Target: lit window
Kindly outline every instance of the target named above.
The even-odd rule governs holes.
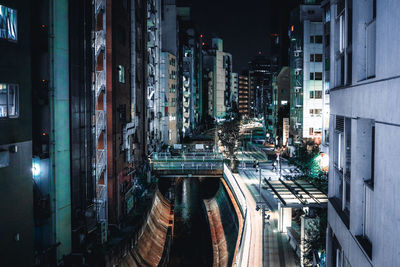
[[[11,118],[15,118],[19,116],[19,92],[18,85],[12,84],[0,84],[0,118],[4,118],[7,117]]]
[[[17,41],[17,11],[15,10],[2,5],[0,5],[0,38],[5,39],[6,39],[13,41]]]
[[[310,99],[314,98],[314,91],[310,91]]]
[[[125,83],[125,71],[123,66],[119,65],[118,70],[118,79],[120,83]]]

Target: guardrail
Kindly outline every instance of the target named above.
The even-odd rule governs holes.
[[[244,249],[249,247],[251,229],[250,216],[247,216],[247,203],[246,198],[242,190],[237,181],[228,167],[224,163],[224,172],[223,177],[226,182],[233,193],[236,201],[242,214],[243,218],[243,230],[240,238],[238,250],[236,254],[237,256],[234,263],[231,265],[236,266],[247,266],[248,264],[249,251]]]

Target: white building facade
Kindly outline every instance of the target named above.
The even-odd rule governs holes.
[[[302,136],[306,139],[320,139],[322,131],[322,110],[323,106],[322,93],[322,73],[323,65],[322,61],[323,45],[323,40],[322,10],[319,5],[301,5],[300,8],[303,31],[303,42],[304,46],[303,55],[303,115]]]
[[[400,198],[398,192],[400,188],[400,144],[397,139],[400,135],[400,113],[399,109],[400,97],[400,47],[398,43],[400,39],[400,2],[386,0],[378,1],[370,0],[360,1],[340,0],[330,2],[331,32],[330,49],[330,133],[329,144],[330,156],[327,246],[327,266],[363,266],[400,266],[400,249],[398,242],[400,235],[400,209],[398,205]]]

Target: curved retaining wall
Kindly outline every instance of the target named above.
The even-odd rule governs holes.
[[[170,235],[173,230],[173,222],[174,218],[172,206],[162,195],[158,190],[153,199],[153,204],[151,209],[144,224],[138,233],[135,244],[134,244],[132,249],[127,253],[117,265],[123,267],[128,266],[132,267],[139,266],[158,266],[162,258],[167,237]]]
[[[232,263],[235,262],[236,254],[240,240],[243,224],[243,216],[237,204],[236,199],[224,179],[221,179],[221,183],[219,189],[214,197],[203,201],[207,214],[211,235],[213,249],[214,261],[213,266],[232,266]]]

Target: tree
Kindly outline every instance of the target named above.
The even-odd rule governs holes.
[[[317,212],[317,216],[315,220],[309,220],[307,225],[307,229],[305,233],[305,237],[303,245],[303,256],[304,254],[303,262],[304,266],[313,266],[313,256],[314,252],[325,252],[325,244],[326,240],[325,233],[327,225],[327,209],[319,209]]]
[[[217,127],[218,133],[218,137],[221,142],[222,145],[226,148],[225,153],[226,157],[231,160],[231,169],[234,164],[236,157],[235,153],[237,148],[237,144],[239,136],[239,128],[240,122],[237,116],[234,116],[234,119],[225,121],[218,129]]]

